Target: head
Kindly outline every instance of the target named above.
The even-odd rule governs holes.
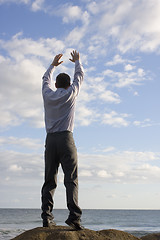
[[[70,76],[68,74],[64,73],[60,73],[56,78],[56,83],[55,84],[56,88],[62,88],[67,89],[70,85]]]

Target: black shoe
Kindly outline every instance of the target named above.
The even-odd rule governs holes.
[[[68,219],[64,222],[71,227],[76,230],[83,230],[84,228],[85,227],[81,226],[80,221],[75,221],[77,220],[73,221],[72,219],[72,221]]]
[[[43,227],[52,227],[56,226],[56,223],[52,220],[48,219],[44,219],[46,220],[43,220]]]

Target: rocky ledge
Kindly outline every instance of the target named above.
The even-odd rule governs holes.
[[[87,229],[86,229],[79,231],[75,231],[69,227],[61,226],[54,226],[56,227],[48,228],[44,228],[40,227],[29,230],[14,238],[11,240],[140,240],[140,239],[128,233],[122,231],[111,229],[107,230],[95,231]],[[151,234],[141,238],[143,240],[160,240],[160,234]]]

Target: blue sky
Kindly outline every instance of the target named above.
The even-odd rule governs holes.
[[[44,165],[43,156],[45,136],[43,106],[41,91],[42,76],[56,54],[63,53],[63,64],[56,69],[53,78],[60,72],[67,72],[73,79],[74,64],[69,61],[70,53],[74,48],[79,51],[85,71],[85,79],[77,102],[74,135],[78,151],[79,163],[79,203],[82,208],[129,209],[159,209],[160,195],[159,189],[160,179],[160,152],[159,148],[160,136],[160,116],[159,105],[160,99],[159,90],[160,86],[159,79],[160,68],[159,64],[160,46],[160,4],[159,0],[137,0],[133,1],[127,0],[99,0],[94,1],[86,0],[74,1],[54,0],[0,0],[0,67],[1,85],[0,98],[1,102],[0,109],[0,196],[0,207],[19,207],[40,208],[40,193],[44,175]],[[65,208],[65,190],[63,184],[63,174],[60,168],[58,180],[58,186],[55,196],[55,208]]]

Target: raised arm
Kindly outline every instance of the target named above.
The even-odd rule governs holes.
[[[51,64],[43,76],[43,80],[42,89],[43,96],[51,91],[52,91],[51,86],[51,76],[53,72],[54,68],[61,64],[64,61],[60,61],[60,60],[63,55],[64,54],[59,54],[55,56],[52,63]]]
[[[71,51],[71,57],[73,57],[68,60],[73,61],[71,62],[75,63],[75,69],[74,78],[72,86],[73,90],[74,88],[75,96],[77,96],[79,94],[80,88],[83,81],[84,75],[84,73],[82,65],[80,61],[80,56],[79,51],[78,53],[75,49],[72,53]]]

